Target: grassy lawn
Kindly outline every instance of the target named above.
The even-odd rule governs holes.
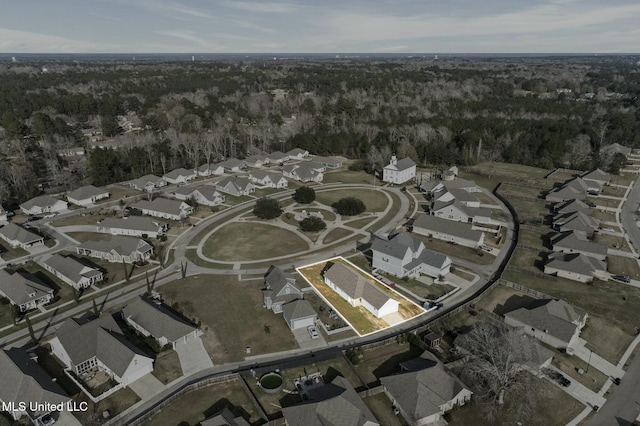
[[[242,385],[238,380],[228,382],[217,384],[196,390],[186,394],[174,402],[143,424],[143,425],[166,426],[190,426],[195,425],[225,408],[229,409],[237,416],[241,416],[251,423],[260,421],[259,411],[253,405]]]
[[[126,264],[126,272],[125,267],[122,263],[110,262],[104,259],[100,259],[86,256],[81,256],[71,252],[71,257],[81,260],[81,262],[97,268],[105,272],[105,280],[96,284],[100,287],[121,281],[125,279],[127,275],[132,276],[149,271],[158,265],[148,264],[144,266],[136,266],[132,264]],[[149,272],[150,278],[153,278],[153,272]]]
[[[55,294],[54,302],[50,306],[56,306],[67,302],[74,299],[75,294],[73,288],[52,275],[39,265],[32,261],[30,261],[16,268],[18,271],[22,270],[33,274],[48,286],[54,289],[54,296]]]
[[[166,384],[182,376],[183,373],[180,364],[178,354],[172,349],[170,350],[161,352],[156,357],[154,364],[154,370],[152,374],[163,383]]]
[[[61,218],[57,218],[49,223],[55,227],[60,227],[74,225],[97,225],[97,222],[104,219],[108,217],[119,217],[119,215],[107,214],[107,210],[101,210],[98,212],[94,212],[78,214],[72,216]]]
[[[8,262],[15,259],[25,256],[29,255],[29,252],[19,247],[13,248],[3,240],[0,244],[0,256],[4,261]]]
[[[126,197],[138,195],[142,195],[142,192],[131,188],[126,188],[118,186],[112,186],[105,189],[110,193],[110,197],[106,199],[98,201],[98,204],[119,199]]]
[[[112,235],[107,233],[89,232],[70,232],[66,234],[72,238],[82,243],[89,241],[107,241],[112,239]]]
[[[453,269],[452,267],[452,273],[457,276],[462,278],[467,281],[471,282],[472,281],[476,278],[476,275],[470,271],[466,270],[463,268],[456,266],[455,265]]]
[[[412,236],[423,241],[426,247],[430,250],[478,264],[482,264],[485,265],[493,263],[496,258],[492,255],[479,250],[472,249],[472,248],[454,244],[426,236],[420,235],[416,233],[412,233]]]
[[[235,205],[240,204],[247,201],[256,200],[256,198],[254,197],[245,195],[241,196],[235,196],[227,194],[224,194],[226,198],[224,204],[232,206]]]
[[[368,217],[361,218],[359,219],[351,220],[347,222],[344,222],[344,225],[357,229],[363,229],[367,227],[375,218],[376,217],[370,216]]]
[[[14,319],[13,317],[11,305],[8,299],[4,298],[5,297],[0,297],[0,328],[14,323]]]
[[[331,307],[322,300],[314,291],[309,291],[304,294],[304,299],[308,301],[312,306],[318,315],[318,319],[330,330],[340,328],[347,326],[347,325],[340,317],[332,318],[329,313]]]
[[[304,209],[308,212],[313,213],[320,212],[323,216],[324,221],[335,221],[337,217],[335,213],[323,208],[314,208],[315,203],[307,205],[301,204],[297,204],[298,207],[294,208],[294,211],[298,212],[302,212]]]
[[[608,186],[604,186],[602,189],[601,193],[602,195],[618,197],[623,198],[626,192],[626,188]]]
[[[438,284],[434,283],[429,285],[415,279],[401,279],[392,275],[378,271],[378,273],[384,276],[398,285],[414,293],[418,296],[430,299],[436,299],[450,291],[455,287],[445,284]]]
[[[543,178],[551,171],[549,170],[516,164],[492,162],[494,163],[481,163],[472,167],[467,167],[460,171],[459,176],[461,179],[473,180],[479,185],[492,191],[498,183],[505,181],[513,181],[525,183],[532,185],[538,185],[542,188],[546,186],[551,186],[552,182],[546,181]]]
[[[548,227],[540,226],[539,231],[535,231],[527,229],[520,229],[518,238],[518,242],[524,244],[536,247],[544,248],[545,244],[545,240],[544,235],[548,234],[552,231]]]
[[[615,222],[615,213],[610,211],[605,211],[597,209],[594,209],[592,215],[594,218],[603,221]],[[610,225],[604,225],[604,227],[608,227]]]
[[[516,248],[509,262],[510,265],[512,265],[528,269],[537,272],[542,273],[542,268],[541,270],[543,260],[541,252],[534,250],[527,249],[523,248]]]
[[[209,237],[203,247],[203,254],[209,258],[227,261],[256,260],[286,255],[292,255],[309,248],[306,242],[291,232],[271,225],[254,223],[230,223],[221,228]]]
[[[198,275],[175,281],[159,288],[168,304],[184,314],[188,318],[199,320],[204,331],[212,330],[202,338],[211,340],[209,347],[218,348],[212,353],[215,364],[232,361],[243,360],[246,346],[250,346],[253,355],[293,349],[298,347],[293,335],[280,314],[276,315],[262,307],[263,299],[261,290],[263,286],[262,280],[248,281],[238,281],[236,277],[232,276]]]
[[[609,380],[608,376],[604,374],[592,366],[588,367],[588,363],[584,361],[576,356],[572,356],[552,348],[548,347],[554,354],[552,364],[561,370],[573,380],[577,381],[591,390],[597,393],[606,381]],[[578,373],[578,369],[582,369],[586,373],[582,374]]]
[[[622,185],[628,186],[631,182],[635,182],[637,178],[637,175],[633,174],[623,174],[619,175],[611,175],[611,184]]]
[[[513,198],[507,198],[507,200],[516,211],[518,214],[518,219],[528,224],[538,224],[543,222],[545,217],[550,214],[544,203],[541,202],[529,201]]]
[[[358,172],[347,170],[342,170],[338,171],[329,171],[324,174],[323,179],[323,184],[340,182],[345,183],[360,183],[364,184],[373,185],[374,177],[363,171]],[[376,185],[383,184],[380,180],[376,178]]]
[[[82,393],[77,395],[73,400],[87,402],[89,409],[85,412],[75,412],[73,413],[77,420],[83,425],[97,425],[105,423],[108,419],[103,418],[103,411],[109,411],[110,417],[114,417],[141,400],[130,388],[122,388],[96,404],[91,401],[87,396]]]
[[[621,328],[613,326],[606,319],[594,316],[589,316],[586,324],[581,333],[581,337],[587,341],[587,347],[614,364],[618,362],[633,339],[633,336],[620,329]]]
[[[522,307],[535,300],[530,296],[524,293],[503,285],[497,285],[490,290],[482,299],[475,303],[475,308],[480,309],[500,315]]]
[[[402,344],[392,343],[387,345],[364,351],[361,357],[359,364],[355,366],[356,371],[361,378],[366,382],[370,388],[379,384],[379,378],[399,372],[399,363],[419,357],[424,351],[407,343]]]
[[[264,188],[260,189],[256,189],[254,193],[251,195],[253,195],[258,198],[265,197],[282,192],[288,190],[288,188]]]
[[[627,242],[624,238],[604,233],[596,233],[593,241],[602,244],[609,248],[613,248],[624,251],[631,252]]]
[[[335,202],[346,197],[354,197],[359,199],[365,203],[367,212],[383,212],[389,203],[385,193],[377,190],[359,189],[339,189],[330,191],[317,192],[316,197],[316,201],[325,205],[330,206]]]
[[[327,233],[323,241],[324,244],[328,244],[346,237],[354,233],[350,230],[349,230],[342,228],[335,228]]]
[[[389,193],[392,199],[392,203],[390,209],[380,221],[378,221],[374,227],[369,230],[375,232],[383,226],[392,220],[400,210],[401,204],[399,199],[397,195],[393,193]],[[403,222],[402,217],[399,222],[395,226],[400,226]]]
[[[401,416],[397,416],[393,413],[392,406],[392,402],[382,391],[381,393],[363,398],[363,400],[367,406],[381,423],[380,424],[387,426],[403,426],[408,425]]]
[[[638,279],[640,275],[640,270],[637,259],[611,255],[607,257],[607,269],[610,273],[618,275],[627,275],[634,279]]]
[[[494,197],[483,192],[475,192],[471,194],[478,199],[482,204],[493,205],[497,205],[499,204],[498,200],[494,198]]]

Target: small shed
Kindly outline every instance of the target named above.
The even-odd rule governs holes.
[[[424,336],[424,342],[431,348],[435,348],[439,347],[441,343],[442,337],[439,333],[435,332],[431,332]]]

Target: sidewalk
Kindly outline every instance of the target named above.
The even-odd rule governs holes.
[[[601,407],[606,401],[605,397],[589,389],[574,379],[571,379],[571,384],[567,387],[562,387],[556,382],[545,375],[543,377],[564,391],[580,402],[589,407],[596,405]],[[563,376],[568,378],[567,375],[560,370],[551,365],[548,368],[563,375]]]
[[[585,346],[587,342],[583,338],[578,338],[578,342],[572,347],[573,354],[589,364],[592,367],[611,377],[620,377],[625,374],[622,369],[606,360]]]

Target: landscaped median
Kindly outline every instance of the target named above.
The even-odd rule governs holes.
[[[387,328],[400,322],[404,322],[425,312],[423,308],[396,292],[353,264],[341,257],[337,257],[296,269],[299,274],[307,280],[318,294],[361,336],[376,332]],[[390,315],[377,317],[362,305],[354,306],[324,282],[321,274],[328,262],[341,263],[354,271],[365,279],[368,285],[375,286],[390,298],[398,302],[398,310]],[[396,321],[391,321],[391,317]]]

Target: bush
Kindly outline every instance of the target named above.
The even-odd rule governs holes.
[[[262,219],[273,219],[279,217],[282,213],[282,209],[281,209],[278,201],[270,198],[262,197],[256,201],[256,204],[253,211],[254,215]]]
[[[314,201],[316,197],[315,191],[313,188],[306,186],[301,187],[297,188],[293,196],[294,201],[298,203],[304,204],[308,204]]]
[[[360,199],[353,197],[347,197],[341,199],[331,205],[340,215],[349,216],[354,216],[362,213],[366,210],[366,206]]]
[[[299,222],[301,230],[305,232],[315,232],[320,231],[326,229],[326,223],[322,219],[318,217],[313,216],[304,219]]]
[[[365,161],[363,160],[358,160],[356,161],[347,168],[352,171],[361,171],[365,169],[366,165]]]

